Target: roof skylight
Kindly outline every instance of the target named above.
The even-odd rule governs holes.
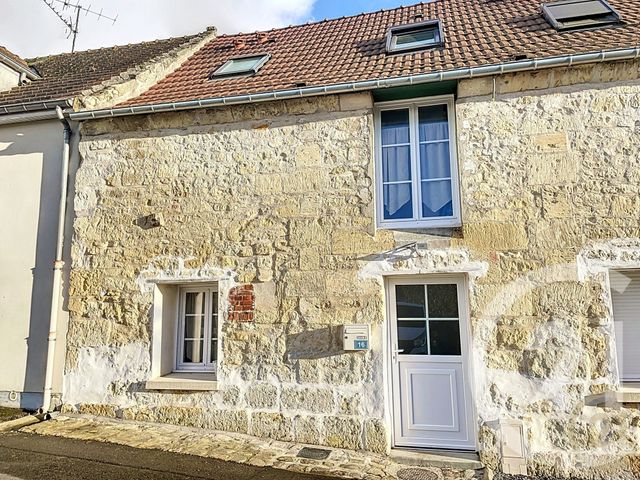
[[[255,74],[269,59],[271,55],[265,54],[261,55],[255,55],[251,56],[234,58],[227,61],[219,68],[211,74],[210,78],[228,77],[235,76],[241,76]]]
[[[400,52],[424,49],[442,45],[443,38],[440,21],[436,20],[429,21],[394,27],[391,28],[387,36],[387,52]]]
[[[545,17],[553,27],[559,30],[564,30],[584,28],[590,28],[614,24],[620,22],[620,17],[613,7],[608,4],[606,0],[558,0],[556,1],[542,4],[542,10]]]

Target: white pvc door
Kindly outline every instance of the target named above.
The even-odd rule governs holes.
[[[440,277],[431,281],[398,279],[389,282],[389,287],[394,417],[394,442],[396,446],[461,449],[474,450],[476,446],[471,397],[469,388],[467,322],[463,301],[464,291],[462,279],[451,277]]]

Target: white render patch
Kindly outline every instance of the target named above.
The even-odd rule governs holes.
[[[79,349],[76,369],[67,372],[64,378],[64,402],[78,402],[98,404],[116,404],[128,406],[136,403],[134,396],[125,388],[132,383],[145,382],[148,378],[150,367],[149,345],[132,343],[118,347],[114,346],[87,347]]]

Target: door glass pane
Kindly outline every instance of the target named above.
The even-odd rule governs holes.
[[[415,355],[419,354],[424,355],[428,353],[427,351],[426,320],[414,321],[398,320],[398,349],[403,350],[400,354],[403,355]]]
[[[459,322],[456,320],[429,320],[429,327],[430,351],[431,355],[461,355]]]
[[[433,105],[435,106],[419,107],[419,138],[420,142],[442,140],[449,138],[449,131],[447,105]]]
[[[426,179],[451,178],[449,142],[442,143],[433,143],[420,145],[420,151],[421,179]]]
[[[396,285],[396,304],[397,318],[426,318],[425,297],[425,290],[424,285]]]
[[[427,288],[429,318],[458,318],[459,316],[458,308],[457,285],[455,284],[429,284]]]
[[[386,145],[405,144],[409,143],[409,109],[400,109],[402,110],[381,111],[382,146]]]
[[[204,316],[186,316],[184,320],[184,339],[201,339],[204,337],[205,321]]]
[[[410,146],[399,146],[397,147],[383,147],[383,182],[410,181],[411,179],[410,154]]]
[[[424,218],[437,217],[448,217],[453,216],[452,191],[450,179],[441,181],[422,181],[422,215]]]
[[[411,183],[404,183],[402,184],[388,184],[383,186],[384,206],[384,219],[409,219],[413,218],[413,208],[411,187]]]
[[[205,292],[186,292],[185,305],[185,314],[190,315],[195,314],[199,315],[203,315],[205,310]]]
[[[203,340],[186,340],[184,344],[183,363],[203,363],[203,348],[204,344]]]

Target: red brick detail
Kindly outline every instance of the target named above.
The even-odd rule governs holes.
[[[228,321],[234,322],[251,322],[254,320],[255,300],[255,296],[252,284],[245,284],[232,288],[229,293]]]

